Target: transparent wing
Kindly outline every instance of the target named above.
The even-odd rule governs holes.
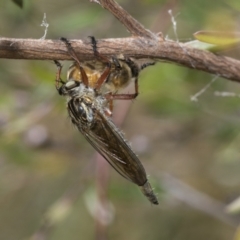
[[[83,128],[82,126],[78,126],[78,128],[83,134],[91,145],[104,157],[117,172],[127,179],[131,181],[140,186],[144,185],[147,181],[146,173],[144,168],[140,161],[129,145],[124,138],[122,134],[113,123],[97,110],[95,108],[95,113],[94,122],[90,129]]]

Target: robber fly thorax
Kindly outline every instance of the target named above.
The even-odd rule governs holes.
[[[87,71],[86,68],[86,64],[81,64],[69,42],[65,39],[61,40],[65,43],[69,53],[75,61],[74,68],[70,67],[67,82],[63,82],[60,78],[62,66],[58,61],[54,61],[58,67],[58,70],[56,80],[56,88],[60,95],[67,96],[67,109],[72,122],[84,136],[89,143],[101,154],[118,173],[130,181],[138,185],[143,193],[149,200],[152,204],[158,204],[158,201],[147,178],[145,170],[141,162],[133,151],[121,132],[115,125],[110,118],[111,112],[111,104],[108,103],[115,99],[132,99],[137,94],[119,94],[113,93],[109,90],[102,90],[105,84],[112,84],[116,87],[113,83],[113,76],[116,75],[111,66],[112,63],[100,56],[96,49],[96,41],[92,37],[93,47],[96,55],[106,63],[106,67],[101,71],[97,72],[97,70]],[[94,78],[90,73],[95,73]],[[119,59],[118,61],[119,65],[121,63]]]

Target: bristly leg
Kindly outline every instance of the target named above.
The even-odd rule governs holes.
[[[91,40],[91,42],[94,54],[98,60],[103,62],[106,63],[106,66],[103,72],[97,81],[95,88],[95,91],[99,91],[101,87],[106,81],[110,74],[111,66],[111,62],[105,57],[100,54],[97,50],[97,42],[95,38],[96,37],[90,36],[89,37]]]
[[[94,54],[98,60],[103,62],[110,66],[111,68],[111,63],[108,58],[100,54],[97,49],[97,41],[95,37],[93,36],[89,36],[89,38],[90,38],[93,51]]]
[[[115,67],[117,70],[121,70],[122,69],[122,65],[121,67],[119,60],[114,56],[112,58],[113,64],[114,62]]]
[[[137,65],[129,58],[125,58],[125,60],[124,60],[127,64],[131,70],[132,76],[134,79],[134,83],[135,93],[131,94],[113,94],[111,93],[109,97],[110,99],[127,100],[132,100],[136,98],[139,94],[138,87],[138,81],[139,69]],[[122,68],[119,62],[119,61],[116,57],[112,57],[114,63],[116,68],[120,69]]]
[[[97,47],[97,42],[95,37],[93,36],[89,36],[89,38],[90,38],[93,50],[93,51],[95,55],[98,54]]]
[[[110,73],[111,67],[111,66],[113,62],[114,65],[116,70],[121,70],[123,66],[121,66],[118,58],[114,56],[112,58],[112,63],[109,60],[109,59],[103,56],[98,52],[97,47],[97,41],[94,36],[88,36],[91,40],[91,42],[94,54],[99,60],[107,64],[107,66],[97,83],[97,85],[96,89],[99,89],[106,80]],[[127,63],[131,70],[133,77],[135,77],[135,83],[134,81],[135,87],[135,93],[133,94],[117,94],[109,93],[105,95],[108,100],[110,101],[109,105],[110,107],[111,112],[112,111],[113,105],[112,101],[116,99],[121,100],[130,100],[135,99],[138,95],[139,94],[138,89],[138,76],[139,70],[135,63],[129,58],[126,58],[125,61]],[[107,75],[105,72],[106,68],[107,70],[109,67],[109,72]]]
[[[61,76],[62,66],[60,62],[56,60],[54,60],[54,62],[56,65],[58,69],[57,74],[56,72],[55,86],[58,92],[61,93],[59,92],[61,87],[62,86],[59,86],[60,83],[64,84],[66,82],[62,81]]]
[[[80,61],[77,56],[76,53],[72,47],[70,43],[66,38],[62,37],[61,36],[60,40],[65,43],[66,46],[68,50],[69,54],[75,61],[77,63],[80,70],[82,76],[82,80],[85,86],[88,87],[89,84],[88,79],[88,78],[85,71],[81,65]]]
[[[153,65],[155,65],[155,62],[147,62],[149,63],[145,63],[140,66],[141,71],[142,70],[147,67]]]

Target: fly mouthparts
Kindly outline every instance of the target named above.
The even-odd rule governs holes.
[[[153,191],[153,190],[149,182],[148,181],[142,186],[140,186],[142,192],[148,199],[152,204],[158,205],[159,203],[157,198]]]

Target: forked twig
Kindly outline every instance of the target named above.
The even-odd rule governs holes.
[[[117,3],[113,0],[102,0],[94,1],[90,0],[90,2],[96,2],[98,3],[104,8],[113,14],[128,30],[133,36],[135,36],[147,38],[154,40],[157,40],[158,38],[155,34],[148,30],[140,23],[135,19],[125,10]]]
[[[123,9],[113,0],[100,0],[96,1],[109,11],[121,22],[122,22],[129,31],[134,37],[117,39],[108,39],[98,40],[98,47],[101,54],[107,57],[111,57],[114,55],[122,54],[128,57],[132,57],[137,59],[144,58],[149,58],[158,61],[165,61],[200,70],[226,78],[240,83],[240,61],[227,57],[217,55],[207,51],[188,47],[181,43],[167,40],[165,40],[159,34],[157,35],[146,29],[135,19]],[[18,39],[5,38],[0,38],[0,58],[17,59],[53,60],[72,60],[61,41],[55,40]],[[76,52],[80,57],[81,60],[89,60],[95,58],[91,48],[89,48],[89,40],[76,40],[71,42]]]

